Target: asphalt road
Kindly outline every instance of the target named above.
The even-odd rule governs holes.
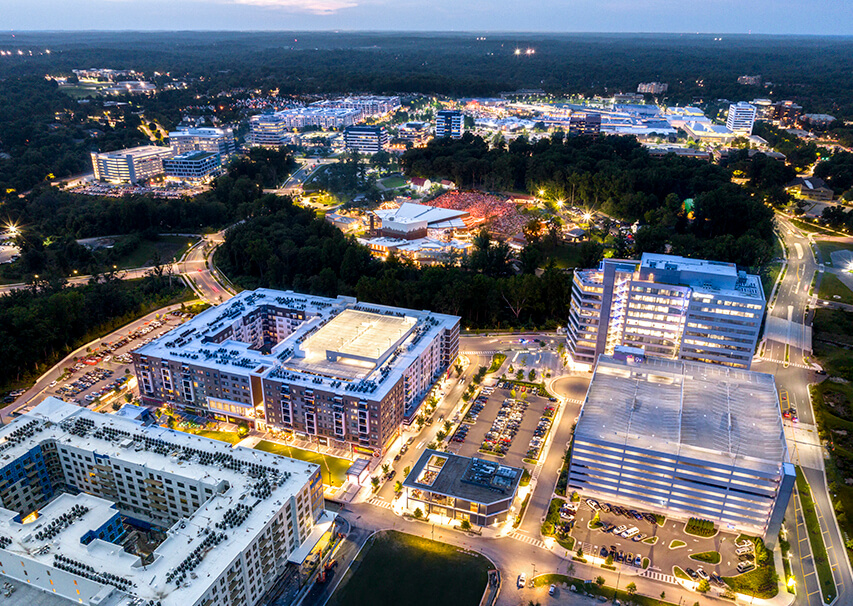
[[[852,600],[853,576],[840,530],[835,520],[824,473],[824,452],[815,425],[815,419],[808,392],[808,385],[821,379],[808,364],[811,353],[811,323],[816,299],[809,295],[809,288],[817,273],[816,292],[819,286],[821,267],[815,258],[809,237],[804,235],[787,220],[777,216],[780,231],[788,250],[788,269],[779,287],[777,297],[769,313],[765,333],[767,340],[762,359],[753,363],[752,370],[774,374],[780,394],[786,392],[790,403],[798,412],[799,422],[796,426],[789,421],[785,421],[785,429],[792,461],[801,466],[810,485],[821,522],[821,529],[835,577],[841,604]],[[798,592],[796,603],[816,606],[821,603],[812,560],[805,537],[801,536],[797,540],[797,532],[804,533],[806,528],[793,522],[800,514],[789,506],[786,522],[792,547],[800,556],[800,563],[794,562],[794,570],[798,586],[806,589]]]

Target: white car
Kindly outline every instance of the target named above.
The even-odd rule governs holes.
[[[636,534],[639,533],[639,529],[636,527],[632,527],[620,534],[624,538],[630,538]]]
[[[599,511],[600,507],[597,501],[591,499],[587,499],[585,502],[592,510]]]
[[[526,575],[525,573],[522,573],[518,575],[517,586],[519,588],[524,588],[526,581]]]

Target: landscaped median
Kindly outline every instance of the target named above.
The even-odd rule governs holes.
[[[809,538],[810,545],[824,601],[829,604],[836,598],[836,588],[818,519],[815,505],[811,493],[810,488],[799,465],[796,469],[797,475],[796,479],[797,489]]]
[[[541,532],[543,536],[554,538],[560,546],[567,550],[572,550],[575,544],[575,539],[569,535],[569,521],[563,521],[560,515],[560,508],[567,502],[559,498],[553,498],[550,503],[548,512],[541,528]]]

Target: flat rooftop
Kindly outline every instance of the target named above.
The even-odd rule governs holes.
[[[513,497],[524,470],[477,458],[469,458],[449,453],[426,449],[402,484],[407,487],[419,489],[443,495],[484,504],[494,503]]]
[[[54,565],[55,554],[92,566],[95,572],[117,575],[133,583],[132,592],[143,599],[161,600],[163,606],[182,606],[195,603],[207,589],[211,578],[218,576],[256,537],[252,529],[259,530],[279,512],[283,503],[298,494],[317,470],[318,465],[247,448],[233,448],[229,444],[155,426],[145,427],[129,418],[100,414],[49,396],[38,406],[0,429],[0,457],[17,458],[44,442],[53,441],[58,447],[71,446],[96,454],[101,460],[134,462],[153,473],[161,472],[201,480],[216,490],[195,512],[178,521],[166,531],[167,539],[154,550],[154,561],[142,568],[139,556],[125,552],[121,546],[98,539],[86,545],[79,540],[87,531],[96,529],[116,512],[110,501],[85,493],[75,496],[61,494],[44,507],[39,518],[31,524],[16,522],[17,513],[0,509],[0,535],[13,539],[4,551],[35,559],[47,565]],[[75,503],[87,507],[88,511],[53,536],[38,536],[34,531],[46,528],[52,520],[70,511]],[[206,553],[194,571],[197,577],[187,578],[179,585],[166,579],[198,547]],[[213,531],[234,508],[244,504],[252,506],[241,523],[224,531]]]
[[[714,365],[647,357],[644,362],[630,363],[602,355],[598,361],[575,433],[578,440],[671,454],[769,473],[777,471],[788,458],[775,382],[772,375]]]
[[[366,368],[372,369],[389,355],[394,348],[408,336],[416,323],[416,319],[408,316],[388,316],[347,309],[336,316],[305,340],[302,346],[305,356],[303,365],[333,369],[333,364],[366,363]]]
[[[381,399],[440,332],[458,325],[459,318],[455,316],[357,302],[355,298],[340,296],[334,299],[285,291],[260,289],[253,291],[243,291],[227,302],[207,310],[136,351],[139,356],[149,356],[245,375],[255,371],[265,378],[286,380],[290,383],[342,392],[357,390]],[[241,330],[247,317],[258,319],[265,313],[271,317],[283,313],[300,317],[290,333],[264,354],[254,343],[243,342],[235,332]]]

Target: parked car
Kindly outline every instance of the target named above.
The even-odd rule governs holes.
[[[634,565],[637,567],[641,567],[642,565],[642,556],[639,554],[637,554],[634,561]]]
[[[525,586],[526,582],[526,574],[522,572],[518,577],[517,582],[517,586],[518,588],[522,588]]]

